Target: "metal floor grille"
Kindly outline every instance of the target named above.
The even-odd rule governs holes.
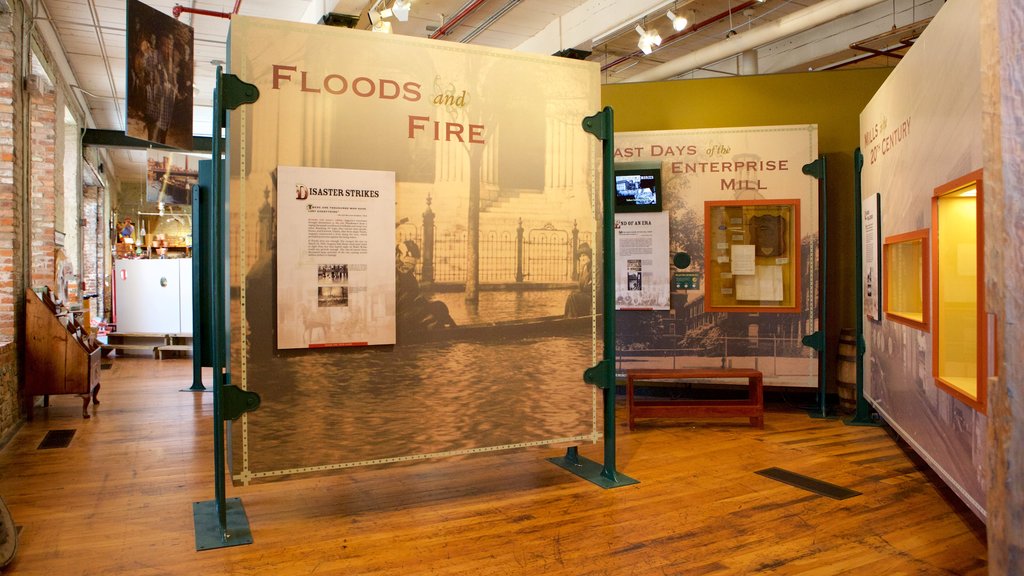
[[[856,491],[783,469],[774,467],[757,471],[758,474],[792,486],[834,499],[841,500],[862,494]]]
[[[60,430],[52,430],[48,431],[36,449],[43,449],[64,448],[68,447],[76,431],[75,429],[64,429]]]

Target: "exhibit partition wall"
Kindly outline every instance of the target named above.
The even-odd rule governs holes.
[[[261,395],[261,407],[231,424],[232,476],[239,483],[350,467],[529,446],[598,440],[597,388],[583,383],[583,371],[598,363],[600,230],[600,142],[582,129],[582,120],[600,110],[599,73],[595,63],[331,27],[237,17],[231,23],[229,72],[259,88],[259,100],[230,114],[231,383]]]
[[[615,246],[624,267],[618,265],[617,300],[630,305],[634,287],[650,278],[665,277],[666,306],[641,308],[620,305],[616,318],[618,371],[635,368],[724,367],[762,370],[766,386],[813,387],[818,386],[818,355],[800,340],[820,329],[819,187],[817,179],[803,173],[803,167],[819,158],[817,125],[793,125],[618,133],[616,137],[616,173],[631,173],[636,165],[659,174],[660,214],[628,212],[617,216],[617,237],[637,227],[631,223],[663,217],[668,223],[650,238],[633,237]],[[689,254],[688,266],[679,269],[673,262],[676,253]],[[667,249],[650,251],[649,262],[636,255],[663,242]]]
[[[918,452],[981,518],[986,516],[986,418],[983,404],[984,368],[988,342],[983,307],[982,241],[976,208],[982,201],[982,108],[980,86],[980,18],[978,4],[970,0],[949,0],[861,113],[862,183],[864,218],[865,249],[881,256],[874,267],[865,267],[865,294],[874,290],[865,318],[864,391],[880,415]],[[884,313],[876,313],[879,301]]]

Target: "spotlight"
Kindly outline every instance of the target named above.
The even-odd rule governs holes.
[[[411,0],[395,0],[395,1],[391,9],[394,15],[398,20],[403,22],[408,21],[410,9],[411,9]]]
[[[679,16],[675,14],[671,9],[666,12],[666,16],[672,23],[673,29],[677,31],[682,31],[688,26],[690,22],[686,16]]]
[[[652,53],[655,46],[659,46],[662,42],[662,39],[656,30],[648,31],[638,24],[635,29],[640,36],[637,44],[643,53],[648,55]]]
[[[392,32],[392,25],[389,21],[381,20],[376,24],[374,24],[371,30],[374,32],[389,34],[393,33]]]

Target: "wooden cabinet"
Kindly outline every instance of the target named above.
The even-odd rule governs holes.
[[[73,394],[83,396],[83,418],[89,418],[88,407],[90,399],[97,404],[96,396],[99,390],[100,362],[101,348],[90,344],[83,333],[74,322],[68,323],[68,313],[54,303],[47,290],[40,294],[30,289],[26,291],[26,306],[27,328],[25,404],[28,418],[32,419],[34,396],[57,394]]]

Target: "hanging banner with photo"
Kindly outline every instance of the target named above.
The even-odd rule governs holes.
[[[280,166],[278,170],[278,227],[281,232],[277,236],[277,324],[278,348],[284,349],[395,344],[395,317],[390,303],[394,301],[396,277],[391,257],[393,239],[395,172]]]
[[[127,0],[127,76],[126,136],[185,150],[192,150],[194,50],[194,32],[192,28],[172,17],[136,0]]]
[[[669,258],[669,216],[667,212],[615,215],[615,248],[616,310],[668,310],[670,305]]]
[[[198,181],[198,168],[201,157],[152,149],[147,152],[146,191],[146,202],[163,205],[191,205],[192,199],[192,188]]]

